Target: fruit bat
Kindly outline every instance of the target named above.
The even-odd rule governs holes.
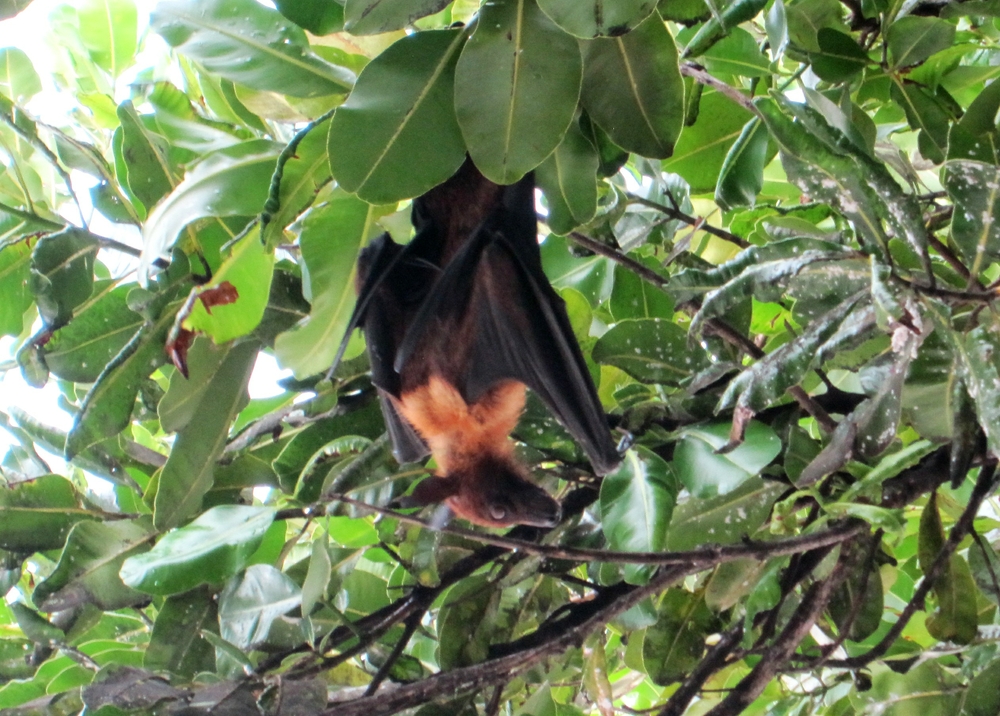
[[[419,505],[443,501],[459,516],[486,527],[519,524],[552,527],[560,520],[560,505],[541,488],[527,479],[527,469],[514,458],[510,435],[525,404],[525,385],[534,391],[582,445],[598,475],[610,472],[621,462],[590,375],[571,328],[564,305],[543,273],[537,237],[533,176],[528,175],[514,185],[500,186],[484,178],[468,158],[456,175],[413,201],[411,219],[417,233],[407,245],[398,245],[385,233],[366,247],[359,256],[357,278],[358,301],[344,342],[356,325],[364,330],[371,369],[397,460],[410,463],[433,453],[438,474],[419,483],[411,499]]]

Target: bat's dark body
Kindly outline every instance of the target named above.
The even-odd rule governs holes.
[[[524,385],[535,391],[584,448],[598,475],[612,471],[620,462],[590,375],[572,332],[563,303],[543,274],[536,234],[533,182],[530,174],[515,185],[502,187],[489,182],[468,160],[452,178],[414,201],[412,218],[417,234],[409,244],[400,247],[386,233],[364,249],[358,262],[358,303],[352,323],[365,330],[374,383],[378,388],[397,459],[408,463],[433,452],[441,475],[419,485],[416,497],[424,503],[444,499],[459,515],[481,524],[555,524],[559,506],[541,489],[525,479],[526,471],[513,460],[508,437],[524,405]]]

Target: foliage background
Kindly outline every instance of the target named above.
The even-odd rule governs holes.
[[[832,0],[494,0],[299,1],[163,0],[150,9],[127,0],[0,2],[21,36],[0,52],[0,331],[9,350],[0,425],[7,434],[0,497],[0,711],[13,714],[361,714],[796,713],[993,716],[1000,713],[996,464],[1000,435],[1000,340],[994,303],[1000,270],[996,1]],[[561,292],[616,432],[629,446],[622,470],[597,481],[575,443],[533,402],[516,431],[519,452],[564,506],[565,521],[550,533],[519,527],[504,535],[427,524],[383,509],[427,469],[393,462],[357,336],[334,374],[327,373],[352,307],[356,252],[382,230],[407,240],[409,200],[450,176],[468,152],[487,177],[504,184],[536,171],[546,273]],[[277,394],[249,399],[246,390],[261,354],[291,371]],[[56,396],[59,416],[43,410],[41,395]]]

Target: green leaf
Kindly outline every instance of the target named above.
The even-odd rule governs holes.
[[[79,19],[79,37],[88,51],[92,60],[115,78],[135,62],[138,28],[136,5],[130,0],[85,0],[75,5]]]
[[[20,629],[31,641],[43,646],[53,646],[65,642],[65,634],[63,630],[52,624],[37,612],[21,602],[13,602],[9,607]]]
[[[42,83],[29,58],[21,49],[14,47],[0,48],[0,93],[18,105],[22,105],[35,95],[42,90]]]
[[[355,35],[375,34],[403,29],[419,18],[438,12],[448,5],[452,0],[347,0],[344,4],[344,29]]]
[[[599,162],[597,153],[590,141],[582,134],[577,123],[573,121],[558,148],[537,168],[535,175],[537,185],[544,191],[549,211],[546,222],[553,233],[564,235],[593,219],[597,208],[597,193],[596,174]]]
[[[666,686],[682,679],[697,665],[706,648],[705,641],[717,626],[715,617],[707,607],[703,597],[677,588],[666,591],[660,604],[658,622],[646,630],[642,645],[643,665],[651,680],[659,686]]]
[[[244,567],[261,542],[273,520],[274,510],[270,508],[235,505],[224,505],[210,508],[189,524],[164,535],[151,551],[128,558],[121,567],[120,576],[126,585],[147,593],[159,595],[179,594],[202,584],[220,584]]]
[[[19,336],[24,328],[23,321],[24,313],[32,304],[34,300],[29,288],[30,270],[33,242],[26,240],[0,245],[0,294],[5,298],[0,304],[0,335]]]
[[[895,20],[886,31],[886,39],[891,67],[896,68],[906,67],[918,64],[937,52],[950,47],[954,43],[956,28],[953,23],[934,17],[925,17],[914,15],[908,15]]]
[[[231,346],[215,346],[211,340],[198,336],[187,353],[188,377],[175,370],[170,377],[168,389],[158,404],[157,411],[161,429],[166,433],[177,432],[187,425],[197,412],[198,407],[220,366],[230,351]]]
[[[600,490],[601,524],[610,549],[623,551],[654,552],[664,550],[667,530],[676,501],[678,489],[677,480],[670,465],[654,453],[642,446],[627,452],[620,468],[603,479]],[[637,565],[625,565],[626,581],[642,583],[648,579],[648,568]]]
[[[975,596],[976,587],[967,563],[960,555],[952,554],[945,569],[933,583],[933,591],[938,601],[938,608],[927,620],[927,628],[931,635],[940,640],[964,644],[970,643],[977,633],[978,616]],[[927,572],[945,544],[944,532],[937,506],[937,493],[933,492],[921,515],[920,522],[918,555],[922,571]]]
[[[264,140],[251,140],[207,154],[189,171],[182,182],[150,214],[143,227],[143,250],[139,269],[140,277],[147,277],[152,261],[167,256],[183,229],[191,222],[205,217],[252,216],[261,211],[268,196],[268,189],[280,149],[280,145]]]
[[[672,551],[687,550],[706,544],[728,544],[737,542],[745,535],[752,535],[770,514],[772,504],[787,488],[783,482],[766,481],[759,477],[752,477],[730,492],[723,495],[702,499],[693,497],[682,503],[675,509],[667,540],[667,548]]]
[[[487,645],[469,637],[478,635],[469,626],[482,622],[496,587],[487,580],[486,575],[477,575],[463,581],[447,592],[444,605],[441,607],[438,618],[438,663],[442,669],[450,669],[480,662],[485,658]]]
[[[365,202],[341,192],[334,192],[328,201],[313,209],[303,222],[299,241],[307,278],[304,290],[312,305],[307,322],[277,336],[275,343],[275,354],[281,364],[295,372],[296,377],[302,379],[329,369],[354,307],[356,259],[361,246],[370,238],[375,229],[373,208]]]
[[[659,318],[622,320],[603,335],[595,345],[592,354],[594,360],[599,363],[617,366],[642,382],[678,385],[684,382],[707,365],[707,358],[703,350],[689,348],[686,332],[676,324]]]
[[[700,108],[694,125],[684,127],[670,158],[662,163],[664,171],[677,173],[689,183],[692,193],[704,193],[713,191],[719,180],[720,172],[731,147],[740,136],[746,123],[752,118],[750,113],[735,104],[728,98],[714,90],[705,90],[700,99]]]
[[[544,270],[553,286],[557,288],[573,288],[583,294],[594,308],[606,300],[612,289],[614,264],[608,259],[597,254],[584,258],[579,258],[570,253],[566,239],[551,234],[545,239],[540,248]]]
[[[656,0],[616,0],[609,2],[602,0],[537,0],[542,11],[565,31],[579,38],[588,39],[600,36],[621,36],[632,30],[652,13],[657,4]]]
[[[121,167],[124,172],[129,190],[140,200],[147,210],[152,208],[163,197],[170,192],[176,181],[173,170],[167,157],[169,147],[164,138],[148,130],[129,99],[117,107],[117,115],[121,125],[120,134],[116,133],[121,139],[121,153],[123,161]]]
[[[582,64],[579,47],[575,39],[561,31],[537,6],[534,0],[500,0],[484,5],[474,32],[463,50],[455,72],[455,107],[459,125],[470,155],[482,173],[497,184],[511,184],[536,167],[558,146],[573,118],[580,95]]]
[[[328,146],[329,122],[324,122],[314,126],[298,145],[294,154],[283,166],[278,197],[279,209],[270,215],[263,237],[265,242],[270,248],[285,242],[284,233],[287,227],[308,208],[312,205],[321,189],[330,182],[331,176]]]
[[[944,167],[944,184],[954,204],[951,228],[951,235],[972,275],[977,276],[1000,255],[1000,225],[995,221],[1000,212],[1000,169],[993,165],[977,161],[949,160]]]
[[[276,0],[275,6],[283,15],[314,35],[321,36],[344,30],[344,6],[338,2],[304,3],[297,0]]]
[[[45,611],[53,612],[93,604],[103,610],[119,609],[148,601],[148,596],[123,585],[118,573],[125,558],[148,551],[152,533],[148,526],[136,521],[107,522],[78,522],[68,534],[65,546],[54,571],[36,586],[32,599]]]
[[[301,604],[301,589],[285,575],[271,565],[256,564],[247,568],[244,573],[231,578],[219,597],[219,612],[220,636],[241,649],[247,649],[265,641],[271,626],[277,619]]]
[[[71,528],[80,521],[97,518],[99,514],[83,509],[79,496],[69,481],[59,475],[45,475],[36,479],[17,483],[14,487],[0,487],[0,549],[29,554],[38,551],[61,548]]]
[[[584,55],[584,72],[581,102],[592,120],[602,127],[616,144],[628,151],[652,158],[670,158],[680,134],[684,117],[684,89],[678,66],[677,50],[673,40],[662,21],[654,14],[631,32],[621,37],[594,40],[582,43]]]
[[[147,669],[155,671],[167,671],[189,679],[199,672],[212,672],[215,668],[215,651],[213,646],[201,636],[201,631],[218,632],[218,619],[216,597],[206,586],[167,597],[158,612],[144,657],[143,666]]]
[[[723,38],[702,56],[706,69],[715,74],[722,74],[746,77],[762,77],[769,74],[769,61],[760,50],[754,37],[747,31],[737,26],[731,30],[729,35]]]
[[[1000,587],[995,580],[1000,580],[1000,557],[987,540],[978,540],[969,549],[969,565],[976,583],[981,591],[994,603],[1000,603]]]
[[[757,421],[751,421],[747,426],[744,442],[732,450],[721,454],[716,451],[728,444],[730,425],[725,422],[683,429],[674,453],[673,467],[681,482],[694,497],[707,498],[725,495],[735,490],[748,480],[758,475],[781,452],[781,441],[770,427]]]
[[[1000,660],[994,660],[974,677],[969,684],[962,707],[962,716],[997,716],[1000,712],[1000,691],[995,687],[1000,681]]]
[[[851,36],[834,29],[827,27],[819,29],[817,36],[819,50],[810,54],[810,58],[813,70],[820,78],[830,82],[840,82],[848,79],[863,70],[869,61],[867,54]]]
[[[994,326],[981,326],[968,333],[963,339],[959,337],[964,376],[969,393],[975,402],[978,420],[986,435],[987,443],[991,451],[1000,451],[1000,343],[997,339]]]
[[[96,239],[85,231],[69,228],[55,234],[51,234],[40,239],[35,246],[31,258],[30,288],[34,295],[40,316],[49,329],[59,328],[70,320],[74,310],[90,296],[93,289],[94,265],[99,245]]]
[[[129,293],[135,286],[131,284],[117,287],[105,292],[95,301],[89,303],[77,313],[69,324],[56,331],[53,336],[42,348],[45,361],[50,371],[61,378],[80,383],[90,383],[95,382],[103,369],[121,350],[143,325],[143,318],[128,307],[126,299]]]
[[[304,32],[284,19],[278,12],[252,0],[172,0],[159,3],[150,18],[150,26],[173,47],[200,63],[210,72],[257,90],[271,91],[296,97],[312,97],[342,93],[353,85],[354,75],[348,70],[326,62],[312,52]]]
[[[366,66],[348,100],[339,107],[331,123],[329,135],[329,153],[332,172],[343,189],[373,203],[386,203],[422,194],[451,176],[463,162],[465,149],[455,112],[455,65],[466,36],[460,29],[417,33],[400,39]]]
[[[211,280],[198,289],[201,294],[227,284],[236,290],[237,298],[233,303],[213,306],[210,311],[201,300],[196,302],[185,322],[185,327],[208,335],[218,344],[248,335],[260,324],[266,310],[270,294],[270,283],[273,275],[274,253],[255,237],[245,237],[231,249],[231,253],[214,273]]]
[[[954,108],[948,106],[946,93],[942,96],[943,88],[938,88],[938,92],[933,92],[921,85],[908,81],[894,80],[890,93],[892,100],[904,109],[908,122],[913,129],[918,131],[918,148],[923,156],[935,163],[940,163],[945,160],[950,125],[955,113]]]
[[[608,305],[615,320],[619,322],[632,318],[651,318],[672,319],[674,312],[675,302],[671,296],[638,276],[632,271],[616,264],[614,271],[614,284]],[[640,262],[654,271],[660,268],[658,261],[651,257],[647,257]]]
[[[126,345],[104,369],[87,395],[68,435],[65,449],[68,460],[91,446],[121,432],[128,426],[140,385],[166,358],[164,347],[167,335],[173,324],[177,306],[164,310],[154,322],[144,324]]]
[[[735,405],[758,412],[783,398],[787,390],[799,383],[810,369],[821,364],[826,355],[820,349],[834,334],[861,296],[855,294],[825,314],[813,320],[806,331],[767,355],[730,382],[719,402],[718,410],[724,410]]]
[[[230,425],[246,402],[246,388],[259,348],[257,342],[251,341],[234,346],[229,351],[205,392],[192,418],[178,434],[169,457],[160,474],[154,505],[154,526],[162,531],[179,525],[200,509],[203,497],[212,485],[216,461],[221,456],[228,436]]]
[[[715,202],[724,210],[730,210],[738,206],[754,206],[757,197],[763,186],[763,169],[769,158],[768,154],[769,134],[765,125],[755,117],[746,124],[736,141],[730,148],[722,165],[715,191]]]
[[[717,3],[706,2],[712,10],[712,15],[689,42],[683,53],[683,57],[698,57],[702,55],[721,39],[728,34],[731,29],[756,17],[766,5],[766,0],[735,0],[727,3],[719,10]]]

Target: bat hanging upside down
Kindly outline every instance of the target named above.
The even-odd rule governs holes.
[[[573,334],[563,303],[543,274],[537,237],[533,178],[530,174],[514,185],[499,186],[484,178],[468,159],[452,178],[413,201],[412,220],[417,235],[402,247],[384,233],[361,252],[358,264],[358,302],[347,334],[357,325],[364,329],[372,373],[397,459],[408,463],[432,454],[438,466],[437,476],[423,480],[413,493],[413,503],[428,504],[443,501],[459,516],[484,526],[531,525],[553,527],[561,517],[559,503],[527,478],[527,469],[515,460],[510,437],[525,404],[525,385],[535,391],[583,446],[598,475],[612,471],[620,461],[591,377]]]

